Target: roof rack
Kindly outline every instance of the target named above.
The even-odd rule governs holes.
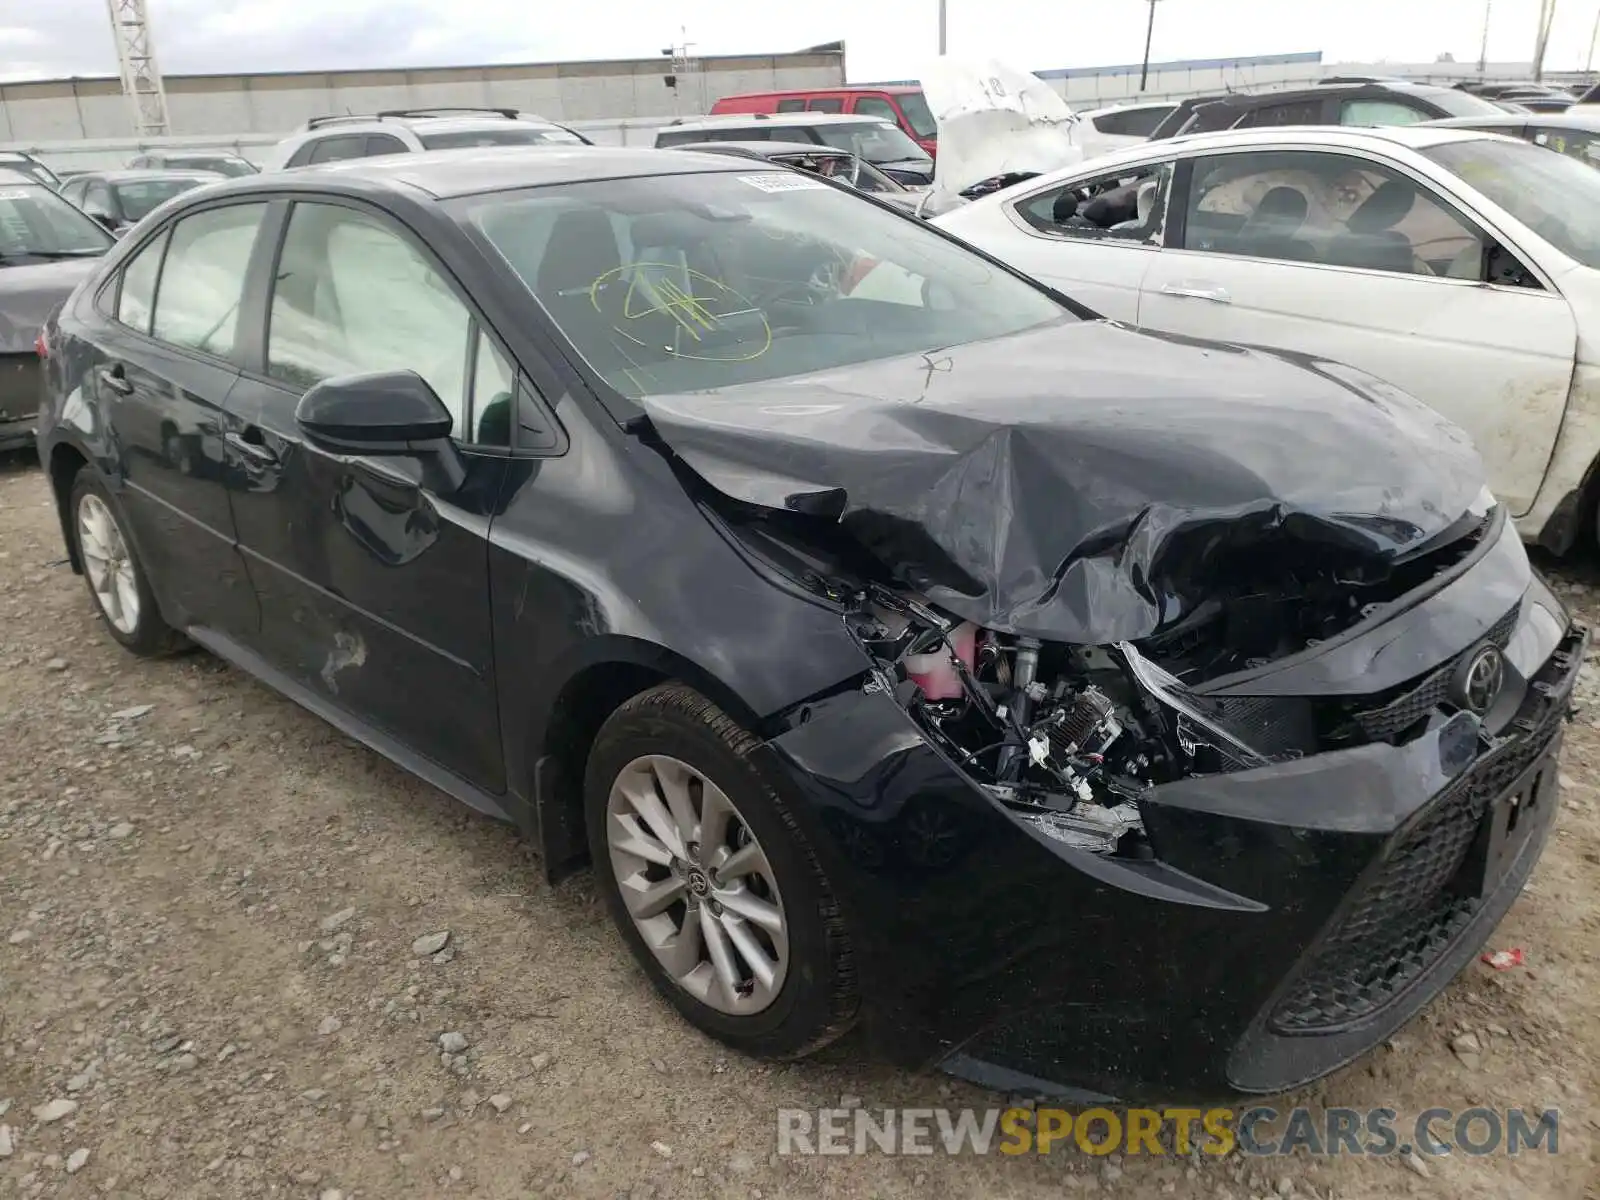
[[[396,110],[382,110],[374,114],[333,114],[310,117],[306,123],[306,129],[317,129],[331,124],[391,119],[419,118],[478,114],[499,116],[509,120],[518,120],[522,114],[516,109],[495,107],[449,106],[445,107]]]
[[[499,107],[451,106],[397,110],[382,110],[376,114],[379,119],[445,116],[453,114],[494,114],[509,120],[517,120],[520,114],[517,109]]]

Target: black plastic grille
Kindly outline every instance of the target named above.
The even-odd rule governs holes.
[[[1272,1024],[1283,1032],[1309,1033],[1336,1029],[1367,1017],[1387,1005],[1433,964],[1470,924],[1481,902],[1459,880],[1486,811],[1548,749],[1566,712],[1565,688],[1552,688],[1548,681],[1534,691],[1521,714],[1517,733],[1502,741],[1432,803],[1425,815],[1392,846],[1379,868],[1350,904],[1339,923],[1304,963],[1293,987],[1273,1011]],[[1551,663],[1570,680],[1577,664],[1558,655]]]
[[[1350,714],[1370,741],[1390,741],[1400,733],[1429,715],[1445,701],[1451,678],[1459,663],[1470,650],[1425,677],[1419,682],[1379,705],[1357,709]],[[1513,608],[1491,627],[1484,640],[1504,649],[1509,642],[1520,613],[1520,605]]]
[[[14,420],[36,414],[39,408],[40,391],[39,361],[33,353],[0,355],[0,421]]]

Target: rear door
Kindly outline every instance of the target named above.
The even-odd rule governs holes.
[[[1485,252],[1496,240],[1418,176],[1367,156],[1305,149],[1245,151],[1186,159],[1177,173],[1176,200],[1165,249],[1155,256],[1143,280],[1139,322],[1151,328],[1302,353],[1358,367],[1428,403],[1468,431],[1486,462],[1491,487],[1517,515],[1531,508],[1561,423],[1574,365],[1577,327],[1568,304],[1554,289],[1486,281]],[[1494,278],[1511,279],[1502,256]]]
[[[224,462],[223,406],[236,381],[237,320],[248,266],[267,205],[263,202],[242,202],[194,210],[147,239],[101,293],[94,322],[86,333],[95,364],[87,374],[116,445],[126,515],[168,616],[180,625],[199,624],[236,636],[253,630],[257,620],[255,597],[236,547]]]
[[[505,414],[512,388],[505,356],[448,277],[417,239],[385,213],[321,197],[289,208],[264,313],[265,334],[229,403],[229,445],[240,483],[232,495],[238,535],[261,600],[262,623],[250,646],[291,679],[484,790],[500,792],[504,785],[490,629],[487,527],[506,464],[511,425]],[[430,493],[400,459],[331,454],[306,442],[294,421],[297,405],[308,388],[332,375],[411,369],[425,378],[452,413],[469,470],[465,485],[447,497]]]

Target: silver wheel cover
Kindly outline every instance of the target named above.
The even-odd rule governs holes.
[[[84,570],[93,593],[106,620],[121,633],[131,637],[139,625],[140,604],[132,560],[125,538],[110,509],[98,495],[88,492],[78,502],[77,527]]]
[[[785,911],[770,862],[745,820],[724,792],[694,768],[669,756],[645,755],[627,764],[613,781],[607,804],[606,823],[609,857],[624,904],[646,945],[676,984],[713,1009],[733,1015],[751,1015],[767,1008],[783,988],[789,957]]]

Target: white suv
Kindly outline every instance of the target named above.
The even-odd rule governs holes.
[[[264,170],[271,170],[389,154],[464,147],[543,144],[590,144],[581,134],[546,119],[512,109],[459,107],[383,111],[373,115],[331,115],[311,118],[302,129],[279,143],[268,157]]]

